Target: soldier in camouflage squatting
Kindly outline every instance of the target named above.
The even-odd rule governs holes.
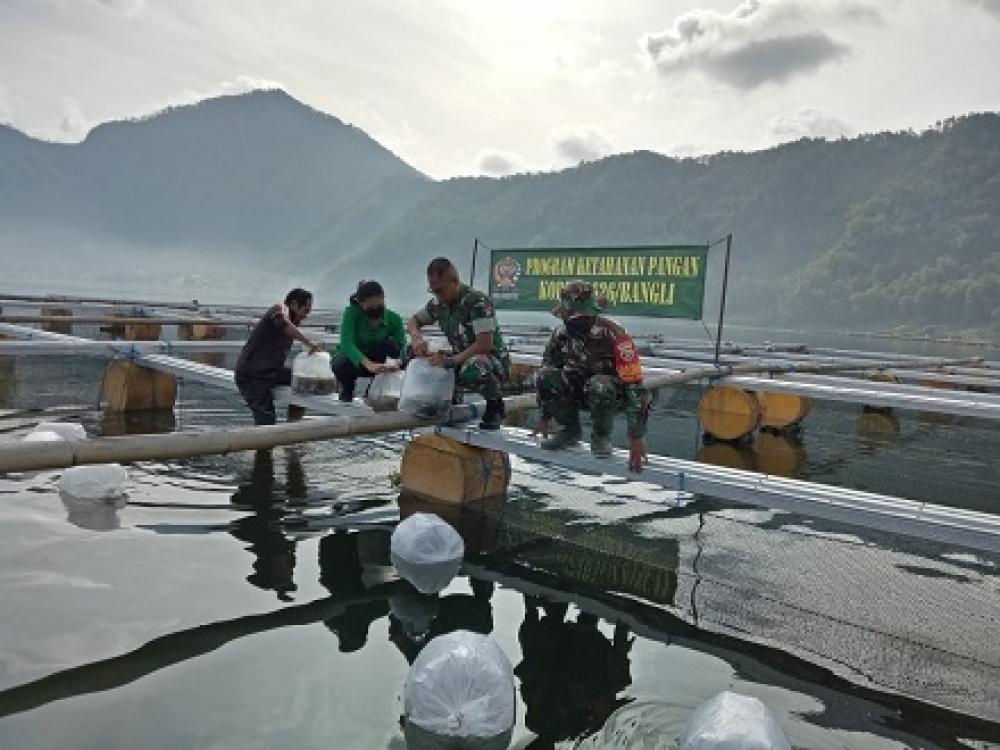
[[[432,364],[458,370],[457,383],[461,391],[481,393],[486,400],[486,409],[479,427],[492,430],[499,429],[505,413],[501,390],[502,381],[508,377],[510,366],[509,356],[497,322],[493,301],[486,295],[460,282],[457,270],[448,258],[436,258],[429,265],[427,271],[429,290],[435,296],[425,307],[413,315],[406,324],[413,356],[430,358]],[[431,355],[419,329],[436,322],[452,347],[451,354],[436,353]]]
[[[623,409],[627,416],[630,441],[630,469],[639,473],[646,455],[645,433],[650,405],[650,393],[642,384],[641,366],[634,342],[622,326],[601,314],[591,284],[583,281],[571,281],[562,289],[560,305],[552,312],[565,322],[553,332],[544,352],[542,366],[536,377],[539,405],[543,414],[536,430],[547,438],[541,443],[544,449],[559,450],[575,444],[582,438],[579,408],[588,408],[591,414],[592,428],[591,450],[597,456],[608,456],[612,454],[611,435],[615,413]],[[549,420],[554,417],[560,427],[552,437],[548,437]]]

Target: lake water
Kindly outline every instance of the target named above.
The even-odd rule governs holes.
[[[724,688],[760,697],[775,712],[796,748],[992,747],[1000,741],[1000,557],[700,497],[682,511],[665,508],[663,493],[648,485],[591,477],[514,459],[515,473],[507,503],[445,516],[466,540],[466,561],[460,576],[438,597],[424,597],[395,577],[388,561],[388,537],[401,505],[392,481],[406,435],[311,444],[266,452],[131,465],[126,506],[94,509],[59,497],[56,472],[0,476],[0,748],[402,748],[402,690],[409,665],[430,638],[459,628],[490,634],[514,664],[518,702],[513,747],[672,747],[694,707]],[[760,469],[990,513],[1000,507],[997,427],[990,422],[902,412],[874,418],[847,404],[817,404],[799,439],[774,438],[739,447],[703,445],[693,414],[700,391],[686,387],[661,394],[651,422],[651,452]],[[90,434],[126,434],[251,423],[236,395],[184,383],[176,414],[111,418],[96,410],[104,364],[96,358],[44,357],[0,363],[0,440],[18,440],[40,420],[81,420]],[[418,506],[403,498],[404,514]]]

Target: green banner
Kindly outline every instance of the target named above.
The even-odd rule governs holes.
[[[550,312],[558,303],[562,287],[570,280],[581,279],[594,283],[596,297],[607,299],[607,311],[614,315],[702,319],[708,246],[641,246],[637,247],[563,248],[508,248],[491,250],[490,293],[498,309]]]

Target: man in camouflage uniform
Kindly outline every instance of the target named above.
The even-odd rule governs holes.
[[[562,289],[560,305],[552,312],[564,321],[553,333],[544,351],[542,365],[536,376],[538,401],[543,415],[537,431],[548,436],[548,422],[553,417],[559,422],[559,430],[541,443],[544,449],[559,450],[575,444],[582,438],[579,409],[588,408],[591,414],[592,428],[591,450],[597,456],[608,456],[612,454],[611,435],[615,413],[623,409],[627,416],[630,441],[630,467],[636,472],[640,471],[646,452],[644,437],[650,405],[650,394],[642,383],[641,367],[634,342],[622,326],[601,314],[591,284],[583,281],[571,281]]]
[[[460,282],[457,270],[448,258],[437,258],[429,264],[427,271],[429,290],[434,296],[425,307],[413,315],[407,323],[407,331],[411,339],[411,349],[413,356],[430,358],[432,364],[458,370],[457,381],[460,391],[480,393],[486,400],[486,409],[480,425],[482,429],[498,429],[505,415],[500,384],[508,377],[510,365],[508,353],[500,332],[493,301],[486,295]],[[420,333],[421,327],[437,323],[451,345],[451,354],[437,353],[432,355]]]

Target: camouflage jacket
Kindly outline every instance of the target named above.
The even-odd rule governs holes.
[[[588,379],[596,375],[607,375],[621,382],[621,397],[628,422],[628,432],[631,437],[642,437],[645,433],[650,403],[650,393],[642,383],[641,367],[634,343],[625,329],[615,321],[603,316],[597,316],[587,338],[570,337],[565,325],[561,325],[554,330],[543,354],[542,366],[577,371],[581,379]]]
[[[453,353],[459,353],[473,344],[478,334],[491,331],[493,335],[493,348],[490,354],[504,361],[508,356],[496,316],[494,302],[485,294],[461,283],[459,300],[454,304],[449,306],[432,298],[416,315],[417,321],[423,326],[437,323],[451,345]]]

